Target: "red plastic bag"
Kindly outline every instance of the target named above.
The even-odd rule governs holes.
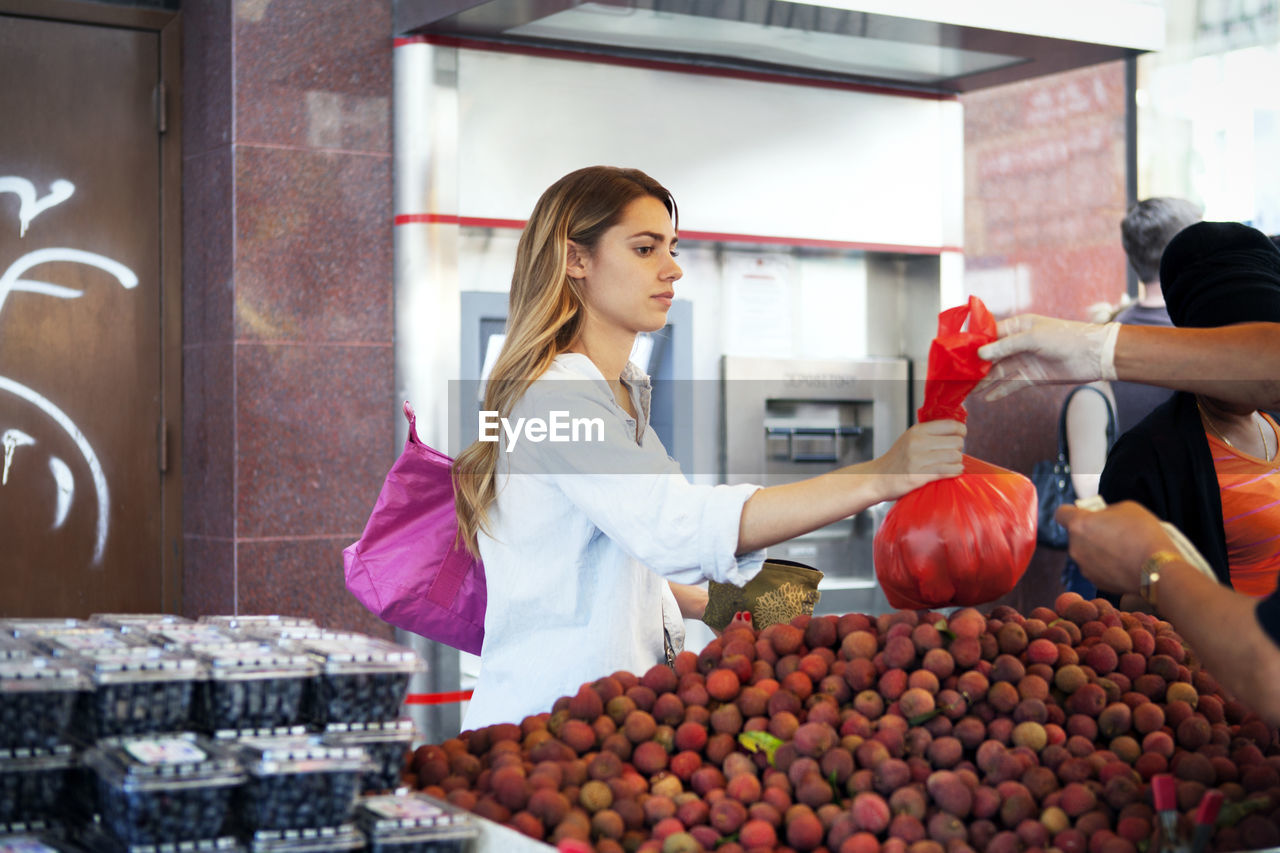
[[[928,609],[953,605],[969,606],[988,602],[1010,592],[1023,576],[1036,544],[1036,491],[1026,476],[965,455],[962,475],[929,483],[900,498],[887,514],[873,541],[876,576],[892,607],[903,609]],[[924,400],[917,414],[919,422],[947,418],[965,421],[963,400],[989,369],[990,364],[977,356],[977,348],[997,338],[995,322],[979,298],[971,296],[968,304],[941,312],[937,336],[931,344]],[[970,329],[961,331],[967,318]]]

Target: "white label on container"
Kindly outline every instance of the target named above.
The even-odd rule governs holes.
[[[208,756],[203,750],[191,741],[183,738],[156,738],[158,739],[129,742],[124,749],[141,763],[149,765],[195,763],[206,761]]]
[[[364,807],[382,817],[398,819],[422,819],[439,817],[443,812],[440,808],[424,800],[416,798],[379,797],[367,799],[364,803]]]

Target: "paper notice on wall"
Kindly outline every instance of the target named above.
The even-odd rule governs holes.
[[[725,280],[723,307],[725,354],[785,358],[794,356],[792,305],[793,266],[790,258],[782,255],[750,255],[726,259]]]

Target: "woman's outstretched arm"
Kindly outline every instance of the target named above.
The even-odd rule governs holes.
[[[879,502],[895,499],[928,482],[961,474],[965,424],[951,420],[938,420],[918,424],[905,431],[889,450],[880,457],[798,482],[760,489],[747,500],[742,509],[737,553],[742,554],[782,542],[862,511]]]

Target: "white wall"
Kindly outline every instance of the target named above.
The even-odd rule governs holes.
[[[959,102],[896,96],[472,50],[458,51],[458,212],[465,216],[525,219],[542,190],[563,174],[585,165],[606,164],[640,167],[672,190],[681,208],[682,229],[919,246],[958,246],[962,239],[962,112]]]

